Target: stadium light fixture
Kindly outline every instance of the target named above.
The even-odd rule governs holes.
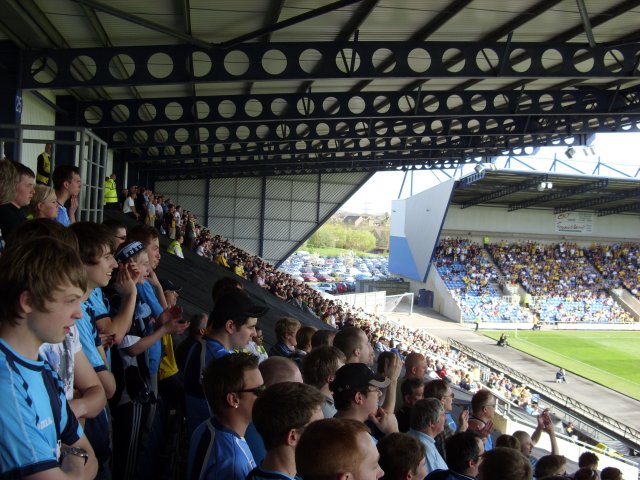
[[[573,147],[571,147],[566,150],[565,154],[570,160],[575,155],[576,151]]]

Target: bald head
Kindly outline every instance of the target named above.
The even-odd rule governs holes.
[[[303,382],[302,376],[298,367],[294,361],[283,357],[274,356],[267,359],[259,365],[259,369],[262,375],[264,383],[267,387],[278,383],[287,382]]]
[[[426,374],[427,366],[426,360],[423,354],[412,352],[406,356],[405,361],[405,379],[416,378],[423,379]]]

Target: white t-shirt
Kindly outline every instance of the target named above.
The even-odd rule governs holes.
[[[80,336],[75,326],[71,326],[71,330],[65,337],[64,342],[56,344],[44,343],[39,349],[40,356],[50,364],[56,372],[64,384],[64,389],[67,400],[73,399],[74,371],[74,364],[75,354],[82,350],[80,340]]]
[[[127,197],[126,201],[124,202],[123,209],[123,213],[131,213],[132,211],[132,207],[136,206],[135,205],[135,203],[132,197]]]

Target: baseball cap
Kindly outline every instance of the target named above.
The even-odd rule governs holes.
[[[265,315],[269,309],[264,303],[253,301],[244,291],[237,289],[231,289],[224,292],[217,300],[209,317],[209,324],[215,327],[223,325],[229,319],[233,320],[251,317],[259,318]]]
[[[175,284],[169,280],[167,279],[159,279],[160,283],[164,291],[171,291],[180,292],[182,289],[182,287]]]
[[[116,255],[117,262],[122,263],[126,261],[137,253],[144,249],[144,247],[141,242],[137,241],[132,242],[128,243],[121,248]]]
[[[366,364],[360,363],[351,363],[343,366],[336,372],[334,381],[330,385],[330,390],[337,393],[348,391],[360,391],[364,389],[368,386],[372,386],[380,388],[386,388],[390,383],[390,379],[381,374],[374,373]]]

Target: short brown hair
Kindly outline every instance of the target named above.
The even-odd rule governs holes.
[[[323,395],[314,387],[296,382],[284,382],[271,385],[266,390],[256,401],[253,408],[253,422],[264,442],[266,449],[269,450],[279,445],[283,445],[290,430],[303,428],[308,424],[315,410],[319,409],[324,401]]]
[[[227,393],[237,392],[244,389],[244,372],[258,368],[258,358],[250,353],[239,352],[241,353],[233,353],[217,359],[212,360],[205,372],[203,380],[203,389],[208,402],[211,409],[214,414],[223,412],[227,406],[226,397]]]
[[[440,379],[436,379],[430,381],[426,383],[424,393],[424,398],[435,398],[441,400],[443,400],[449,388],[449,384],[445,381]]]
[[[622,473],[620,470],[614,467],[606,467],[602,469],[601,474],[600,476],[601,480],[623,480]]]
[[[496,447],[488,451],[483,454],[483,460],[480,464],[479,469],[479,478],[483,480],[531,480],[532,476],[532,469],[530,461],[521,452],[511,448],[501,447]]]
[[[0,258],[0,292],[2,292],[0,303],[0,324],[5,322],[14,327],[21,315],[18,304],[20,295],[25,291],[29,292],[34,307],[40,311],[46,312],[45,302],[53,299],[54,293],[57,289],[70,285],[80,288],[84,292],[87,287],[86,273],[77,252],[71,247],[53,238],[37,237],[24,242],[16,243],[6,250]]]
[[[334,346],[328,346],[324,345],[314,349],[302,358],[301,365],[301,372],[305,383],[315,387],[320,388],[326,384],[328,377],[334,375],[338,369],[341,361],[344,365],[346,358],[343,352]]]
[[[359,345],[361,337],[361,332],[366,336],[365,332],[361,329],[357,327],[346,327],[339,331],[338,331],[334,338],[333,345],[340,349],[344,353],[348,360],[353,354],[353,352]]]
[[[495,440],[495,447],[503,447],[515,449],[521,452],[521,444],[519,440],[516,436],[507,434],[502,434]]]
[[[377,445],[380,456],[379,464],[383,471],[385,480],[402,480],[409,471],[416,476],[421,461],[425,458],[426,452],[425,446],[414,437],[405,433],[400,433],[396,432],[384,436]]]
[[[143,245],[146,248],[154,239],[159,238],[159,234],[158,230],[154,227],[144,224],[136,224],[127,230],[127,242],[140,241]]]
[[[546,455],[540,458],[536,464],[535,469],[535,477],[540,480],[542,480],[547,477],[554,475],[566,464],[566,460],[564,456],[551,454],[550,455]]]
[[[21,163],[13,160],[10,162],[12,162],[15,168],[20,176],[25,176],[31,178],[35,178],[35,174],[32,169]]]
[[[339,473],[354,472],[364,460],[365,454],[358,446],[358,436],[363,434],[370,435],[364,423],[349,419],[341,419],[331,418],[317,421],[309,425],[305,430],[296,448],[295,456],[298,473],[306,480],[334,480]]]
[[[55,168],[51,178],[53,186],[55,190],[61,190],[64,186],[64,182],[69,182],[73,179],[73,175],[76,174],[81,175],[78,167],[71,165],[60,165]]]
[[[80,257],[85,265],[94,265],[98,263],[100,257],[104,254],[105,247],[109,252],[114,253],[115,249],[115,242],[110,230],[104,225],[91,222],[76,222],[68,227],[76,234],[78,240]]]
[[[301,324],[297,319],[290,317],[283,317],[276,321],[275,328],[276,337],[279,342],[283,342],[286,334],[289,333],[293,333],[292,330],[298,330]]]
[[[479,412],[487,403],[493,395],[489,390],[485,389],[481,389],[473,395],[471,402],[472,410],[475,413]]]
[[[45,241],[51,239],[55,239],[71,247],[78,253],[79,247],[77,237],[73,231],[54,220],[50,219],[38,218],[23,223],[10,234],[9,238],[6,239],[5,246],[8,250],[14,243],[20,244],[34,238],[46,239]]]

